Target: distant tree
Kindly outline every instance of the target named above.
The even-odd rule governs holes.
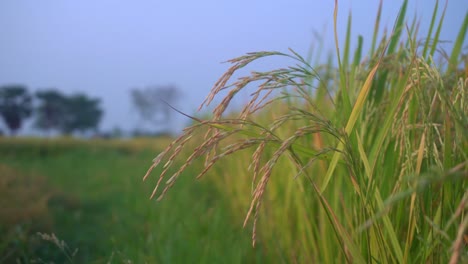
[[[89,130],[97,130],[99,123],[103,114],[103,110],[99,107],[100,101],[99,99],[88,98],[85,94],[78,94],[66,98],[65,102],[66,106],[64,109],[64,116],[62,122],[60,122],[60,130],[65,134],[70,134],[76,131],[83,133]]]
[[[65,115],[67,106],[67,97],[62,94],[56,90],[51,89],[47,90],[36,92],[36,97],[39,102],[39,104],[36,109],[36,115],[35,126],[39,129],[46,131],[49,131],[55,129],[60,129],[65,119]]]
[[[110,131],[110,137],[113,138],[122,138],[124,136],[124,132],[123,129],[117,126],[113,126],[115,127]]]
[[[10,131],[11,135],[16,134],[21,127],[23,121],[31,115],[32,111],[32,98],[27,89],[27,88],[21,85],[8,85],[0,87],[0,114]]]
[[[66,96],[55,90],[51,89],[36,93],[36,96],[39,101],[39,105],[36,110],[36,119],[35,124],[37,128],[47,131],[54,129],[59,131],[64,134],[71,134],[75,132],[85,132],[89,130],[96,130],[103,114],[103,112],[99,105],[100,101],[99,99],[91,98],[83,94],[78,94],[70,96]]]
[[[170,106],[175,104],[181,95],[180,89],[173,85],[167,85],[163,86],[152,86],[144,88],[135,88],[130,91],[133,105],[142,119],[157,125],[162,125],[167,126],[166,129],[169,129],[173,111]]]

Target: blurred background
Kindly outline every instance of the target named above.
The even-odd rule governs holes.
[[[211,1],[184,2],[172,1],[129,1],[93,0],[69,1],[48,0],[42,1],[0,1],[0,86],[14,86],[25,89],[31,96],[32,113],[24,114],[20,126],[10,131],[10,126],[3,121],[0,128],[3,134],[13,133],[23,135],[54,135],[58,133],[71,133],[77,135],[97,134],[107,136],[170,133],[179,133],[188,122],[187,118],[170,109],[160,99],[164,100],[185,113],[193,115],[216,81],[229,66],[223,62],[246,53],[256,51],[275,51],[286,52],[290,48],[307,57],[313,45],[322,47],[320,56],[314,55],[313,61],[326,61],[328,54],[334,53],[333,30],[333,15],[334,1]],[[364,35],[364,48],[369,45],[379,1],[374,0],[348,1],[339,1],[338,26],[339,39],[344,40],[348,14],[352,11],[353,19],[352,30],[353,36]],[[448,41],[444,44],[449,51],[468,6],[465,0],[450,0],[440,39]],[[426,32],[436,0],[414,0],[409,2],[408,13],[421,19],[420,32]],[[87,114],[68,118],[84,124],[57,124],[64,116],[52,116],[54,100],[55,104],[74,105],[78,109],[90,109]],[[383,13],[380,23],[391,28],[402,1],[383,1]],[[270,68],[288,66],[290,62],[278,59],[261,66]]]

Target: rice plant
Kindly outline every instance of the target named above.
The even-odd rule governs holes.
[[[468,64],[463,64],[462,49],[468,28],[468,11],[449,56],[439,48],[439,37],[446,10],[436,3],[426,38],[421,41],[417,20],[407,22],[406,11],[408,1],[404,1],[392,29],[378,40],[382,2],[378,10],[370,51],[363,57],[363,38],[358,38],[357,48],[351,58],[351,16],[348,20],[348,29],[344,44],[337,35],[337,18],[338,6],[335,1],[334,26],[337,64],[313,65],[297,52],[255,52],[230,60],[232,66],[216,83],[201,107],[209,105],[215,98],[225,94],[209,119],[191,118],[196,122],[155,158],[144,179],[148,178],[154,168],[161,163],[163,168],[151,197],[163,198],[182,173],[204,160],[197,178],[210,173],[210,180],[232,198],[232,210],[246,210],[244,226],[253,226],[252,239],[285,262],[331,263],[457,263],[468,260],[468,217],[468,132]],[[270,71],[258,72],[232,80],[235,73],[255,61],[265,61],[277,55],[291,60],[291,66]],[[253,88],[250,99],[238,113],[230,113],[228,108],[239,91]]]

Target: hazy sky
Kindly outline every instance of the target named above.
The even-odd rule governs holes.
[[[208,93],[215,82],[230,65],[220,63],[250,51],[272,50],[285,51],[290,47],[306,56],[313,39],[313,32],[325,32],[325,39],[331,44],[334,1],[294,0],[176,1],[142,0],[0,0],[0,85],[15,83],[24,84],[32,91],[45,88],[56,88],[68,93],[83,92],[91,96],[101,98],[105,113],[101,127],[107,130],[117,126],[132,130],[138,123],[138,117],[132,109],[129,88],[156,85],[175,84],[185,93],[177,106],[184,111],[192,114]],[[344,38],[347,13],[352,10],[354,41],[358,33],[363,34],[365,42],[369,42],[379,1],[374,0],[339,1],[339,15],[340,38]],[[442,36],[443,40],[454,40],[468,8],[468,0],[449,0]],[[410,0],[409,15],[416,13],[420,17],[422,30],[427,29],[432,13],[435,0]],[[403,0],[384,0],[382,23],[391,27]],[[277,61],[275,65],[287,66],[287,62]],[[332,50],[333,46],[327,46],[325,50]]]

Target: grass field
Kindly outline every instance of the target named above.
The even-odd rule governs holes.
[[[194,183],[192,178],[188,177],[178,185],[177,190],[163,202],[150,201],[151,188],[141,180],[154,152],[167,144],[167,140],[134,140],[130,142],[120,142],[65,140],[4,139],[0,139],[0,173],[2,177],[0,188],[0,200],[3,204],[0,213],[0,263],[13,263],[15,259],[20,259],[22,263],[31,263],[35,260],[59,263],[160,263],[228,263],[262,262],[268,259],[261,249],[251,249],[249,232],[242,230],[241,223],[233,217],[222,194],[207,182]],[[65,250],[38,236],[37,232],[55,235],[67,245]],[[143,145],[155,147],[140,147]]]
[[[26,262],[35,259],[77,262],[197,263],[468,263],[468,61],[463,49],[468,31],[468,12],[450,51],[443,51],[439,44],[440,31],[446,14],[443,6],[436,5],[428,32],[419,32],[417,20],[407,18],[405,0],[391,31],[380,34],[380,11],[376,14],[375,33],[369,41],[371,49],[364,51],[363,37],[357,37],[357,45],[352,45],[351,16],[347,22],[347,36],[336,36],[335,63],[309,65],[323,51],[311,49],[312,59],[306,59],[292,50],[288,52],[255,52],[231,60],[232,66],[215,85],[203,106],[221,97],[211,117],[202,120],[192,116],[194,125],[186,128],[181,136],[173,141],[169,139],[121,141],[98,141],[3,139],[0,143],[0,167],[3,178],[0,193],[3,204],[0,250]],[[291,66],[264,72],[255,72],[231,81],[234,75],[254,62],[268,64],[268,58],[276,56],[291,59]],[[231,101],[242,90],[249,90],[250,99],[239,112],[228,112]],[[58,246],[36,235],[37,231],[57,234],[69,247]]]

